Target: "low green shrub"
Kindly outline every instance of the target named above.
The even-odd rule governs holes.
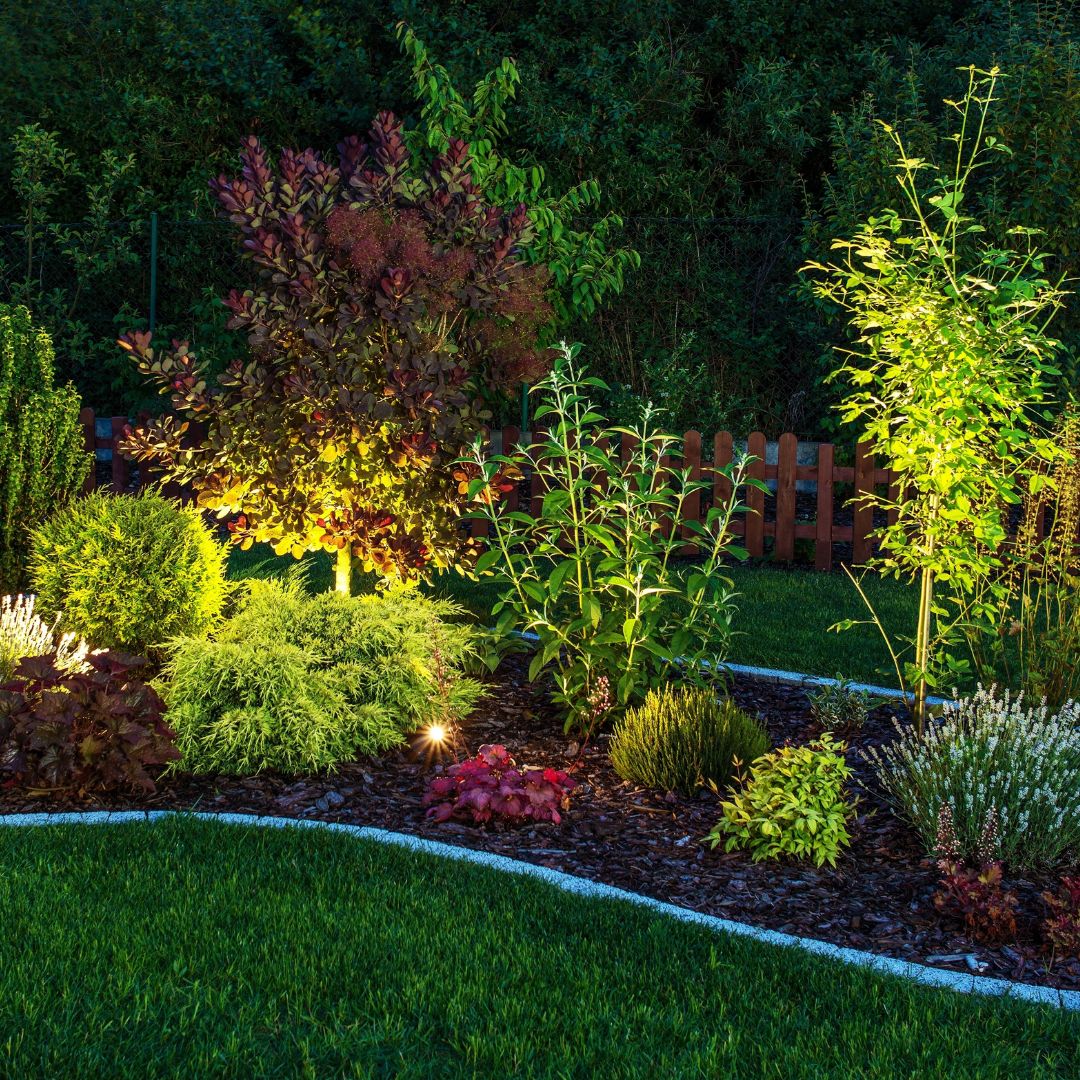
[[[464,610],[449,601],[430,598],[414,589],[386,590],[358,597],[335,592],[308,594],[299,573],[284,579],[254,580],[246,583],[247,596],[240,610],[222,626],[216,637],[219,641],[262,643],[288,642],[320,659],[320,667],[336,669],[343,680],[352,684],[355,700],[379,705],[403,734],[432,722],[455,721],[471,711],[481,693],[476,681],[460,677],[462,668],[475,654],[476,630],[462,619]]]
[[[817,692],[807,695],[812,717],[821,730],[843,735],[861,732],[874,702],[869,692],[853,690],[850,683],[838,675],[835,684],[822,686]]]
[[[812,859],[816,865],[834,864],[841,849],[851,843],[846,823],[854,813],[854,803],[845,796],[845,783],[852,773],[843,756],[846,746],[826,735],[805,746],[786,746],[757,759],[742,790],[721,805],[722,818],[706,838],[714,848],[723,841],[726,849],[748,848],[754,861],[785,855]]]
[[[186,638],[174,641],[161,685],[183,758],[178,767],[192,771],[246,774],[268,769],[291,773],[323,770],[362,754],[378,754],[402,743],[406,734],[428,723],[454,723],[472,709],[481,692],[479,684],[461,675],[461,665],[471,650],[471,630],[466,624],[449,622],[460,613],[454,605],[410,591],[351,597],[336,593],[308,595],[299,579],[249,581],[239,611],[221,625],[213,640]]]
[[[62,628],[86,638],[97,646],[159,658],[163,643],[174,637],[206,635],[220,618],[229,591],[225,578],[226,553],[197,509],[182,506],[150,490],[137,495],[116,495],[98,491],[69,504],[31,532],[30,573],[43,615],[62,617]]]
[[[1013,869],[1052,867],[1080,852],[1080,703],[1070,701],[1053,713],[1046,705],[1028,706],[1022,697],[980,688],[975,694],[945,708],[940,719],[929,721],[922,736],[910,727],[897,725],[898,740],[866,755],[897,811],[916,828],[929,854],[935,851],[942,808],[948,806],[956,837],[956,857],[978,865],[988,858],[999,859]],[[987,823],[995,819],[996,851],[979,851]]]
[[[215,641],[193,638],[181,641],[165,670],[163,693],[182,757],[179,767],[198,773],[247,774],[269,769],[291,774],[328,768],[359,753],[377,754],[401,742],[401,732],[377,705],[355,703],[339,670],[323,671],[316,657],[290,643]]]
[[[642,706],[629,709],[615,727],[610,747],[611,762],[620,776],[648,787],[691,794],[705,782],[721,787],[730,783],[737,763],[753,762],[768,749],[769,741],[764,728],[727,698],[718,700],[714,691],[702,688],[674,690],[667,686],[657,691],[649,691]]]

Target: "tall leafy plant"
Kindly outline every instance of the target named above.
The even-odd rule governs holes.
[[[507,109],[521,81],[516,63],[508,56],[478,82],[469,101],[456,89],[446,68],[434,61],[412,29],[402,22],[396,29],[403,49],[408,57],[424,124],[413,136],[440,154],[455,140],[467,141],[472,151],[476,182],[499,205],[521,203],[528,206],[532,235],[524,250],[529,261],[547,266],[557,286],[552,302],[560,324],[577,315],[592,316],[606,295],[623,292],[625,273],[640,266],[640,255],[631,248],[616,245],[624,223],[618,215],[609,212],[584,225],[579,220],[587,213],[596,213],[602,195],[596,179],[583,180],[556,196],[547,191],[545,168],[537,163],[527,166],[514,161],[498,148],[507,131]]]
[[[1040,462],[1030,478],[1015,539],[1003,552],[1000,579],[985,591],[985,602],[976,606],[976,617],[966,629],[978,673],[987,682],[999,680],[1024,692],[1030,700],[1044,699],[1055,708],[1080,697],[1080,669],[1075,660],[1080,651],[1080,411],[1075,403],[1057,419],[1053,438],[1062,455],[1053,463]]]
[[[0,592],[15,591],[25,584],[25,567],[29,540],[28,526],[42,519],[80,490],[90,466],[90,456],[83,451],[83,435],[79,421],[80,399],[72,386],[57,387],[54,383],[54,355],[48,333],[34,325],[27,307],[0,305]]]
[[[463,465],[472,475],[465,486],[479,516],[489,523],[490,547],[476,563],[476,572],[496,578],[501,596],[493,608],[497,633],[532,632],[540,638],[528,677],[550,670],[557,684],[556,700],[566,708],[568,729],[576,724],[588,733],[610,713],[643,701],[647,692],[668,682],[677,664],[683,680],[699,684],[716,681],[732,635],[733,585],[722,569],[725,558],[746,555],[732,540],[731,518],[746,508],[738,501],[741,488],[761,483],[746,476],[747,460],[719,467],[730,492],[708,510],[702,523],[688,513],[687,499],[713,487],[713,479],[694,478],[689,466],[676,466],[668,459],[681,453],[680,439],[659,429],[656,412],[647,406],[638,424],[627,428],[608,426],[588,395],[607,388],[576,365],[577,348],[564,346],[552,372],[534,388],[542,401],[534,416],[552,425],[539,440],[515,454],[486,456],[478,444]],[[523,469],[538,477],[544,492],[538,513],[506,509],[492,496]],[[684,570],[675,561],[689,541],[696,545],[699,559]]]
[[[1035,247],[1032,229],[1014,228],[1012,248],[982,241],[982,225],[965,211],[965,198],[979,170],[990,156],[1009,152],[986,132],[1000,72],[969,69],[965,96],[951,104],[959,120],[948,159],[940,163],[908,154],[901,133],[883,125],[898,154],[894,166],[901,210],[889,208],[868,219],[851,238],[832,242],[840,261],[809,264],[815,292],[847,313],[857,341],[832,377],[846,382],[850,391],[839,408],[844,422],[857,424],[895,475],[895,496],[868,496],[869,503],[892,512],[893,521],[878,532],[883,546],[875,564],[884,572],[919,582],[920,597],[912,660],[901,666],[894,648],[899,675],[914,684],[916,725],[921,729],[928,690],[945,672],[965,666],[951,651],[978,591],[998,577],[1008,507],[1019,503],[1036,458],[1053,458],[1058,452],[1038,426],[1048,403],[1056,342],[1046,334],[1046,322],[1061,304],[1062,290],[1049,279],[1048,258]]]

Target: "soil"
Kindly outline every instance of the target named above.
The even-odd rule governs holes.
[[[578,783],[562,824],[499,829],[429,821],[420,803],[427,778],[442,766],[411,749],[344,765],[331,775],[294,778],[271,774],[243,778],[175,776],[163,779],[152,796],[111,795],[81,800],[0,791],[0,813],[103,809],[176,809],[288,816],[375,826],[493,852],[603,882],[709,914],[933,966],[1068,989],[1080,989],[1080,960],[1051,960],[1040,943],[1041,891],[1055,886],[1055,880],[1008,877],[1007,884],[1020,898],[1017,942],[991,947],[966,938],[960,925],[940,916],[931,903],[939,875],[911,829],[892,815],[858,750],[889,741],[894,733],[890,706],[875,709],[861,733],[850,738],[848,756],[859,801],[850,844],[835,869],[794,861],[752,862],[746,853],[711,850],[701,842],[718,818],[718,798],[709,791],[692,798],[646,790],[620,779],[609,764],[605,735],[583,746],[564,731],[543,687],[526,683],[520,659],[507,662],[492,680],[491,692],[462,730],[463,748],[473,752],[484,743],[503,743],[519,764],[571,768]],[[731,689],[736,702],[763,720],[775,744],[804,742],[817,735],[802,688],[739,676]]]

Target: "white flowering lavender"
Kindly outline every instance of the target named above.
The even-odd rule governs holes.
[[[1014,868],[1048,867],[1080,854],[1080,702],[1070,701],[1052,714],[1044,702],[1036,707],[1027,706],[1022,695],[1013,697],[980,687],[976,693],[945,709],[941,717],[928,723],[922,738],[910,727],[898,726],[898,740],[866,756],[895,806],[917,829],[930,853],[934,849],[941,807],[949,806],[961,857],[977,862],[985,823],[996,813],[998,850],[995,856]]]
[[[34,596],[0,596],[0,683],[10,680],[20,661],[26,657],[55,654],[56,667],[68,671],[86,671],[90,668],[85,661],[90,649],[84,640],[68,633],[57,636],[58,619],[49,625],[34,611]]]

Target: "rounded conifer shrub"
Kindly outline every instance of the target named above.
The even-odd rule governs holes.
[[[734,776],[736,760],[746,765],[768,751],[769,739],[762,725],[741,710],[728,698],[718,699],[714,691],[700,688],[677,690],[665,687],[658,691],[649,691],[642,706],[629,709],[614,730],[610,750],[612,763],[618,775],[647,787],[691,794],[704,783],[726,786]]]
[[[159,658],[161,646],[174,637],[205,635],[220,619],[228,591],[225,575],[226,553],[199,512],[148,490],[136,496],[96,492],[70,503],[30,533],[30,575],[40,610],[48,617],[61,616],[61,629],[81,636],[99,647]]]

